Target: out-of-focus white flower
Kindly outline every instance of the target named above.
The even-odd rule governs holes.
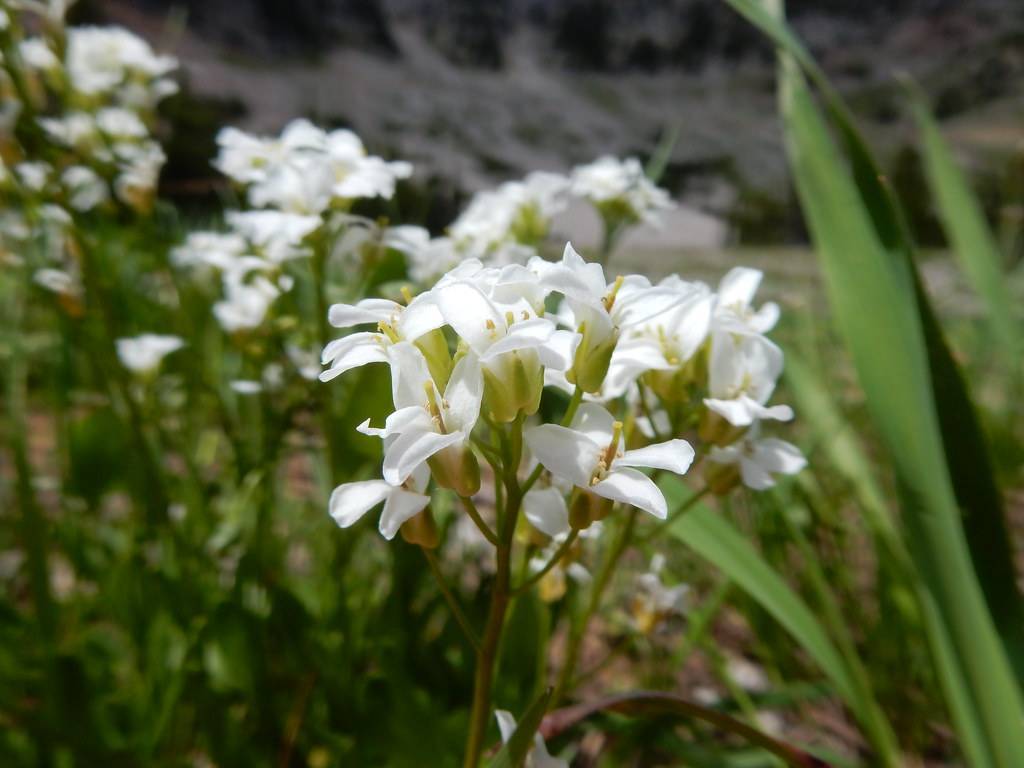
[[[456,249],[454,241],[447,237],[431,238],[429,233],[425,228],[414,226],[399,226],[389,228],[384,235],[383,241],[385,245],[401,252],[406,256],[410,279],[420,283],[426,283],[436,279],[463,260],[463,254]]]
[[[379,523],[379,531],[385,539],[392,540],[403,524],[427,507],[431,498],[423,493],[429,480],[429,473],[424,464],[419,469],[411,474],[403,485],[393,485],[383,480],[373,480],[343,484],[334,489],[329,500],[329,514],[341,528],[346,528],[354,524],[373,508],[382,502],[384,506]]]
[[[225,298],[214,305],[213,313],[221,327],[229,333],[256,328],[262,323],[271,304],[282,292],[274,283],[260,274],[248,282],[235,273],[225,273],[224,278]]]
[[[146,141],[135,144],[118,144],[115,148],[115,154],[118,162],[119,174],[114,183],[115,194],[125,204],[138,208],[145,208],[149,201],[156,186],[161,168],[167,158],[159,144],[154,141]]]
[[[20,183],[31,192],[41,192],[46,186],[49,181],[52,172],[52,168],[46,162],[23,162],[14,166],[14,170]]]
[[[149,132],[146,126],[136,112],[125,108],[117,107],[107,107],[99,110],[96,114],[96,125],[106,136],[116,139],[140,139],[148,137]]]
[[[706,406],[734,426],[745,427],[760,419],[788,421],[793,417],[792,409],[787,405],[765,406],[773,391],[783,367],[783,354],[780,348],[763,336],[739,334],[721,331],[712,336],[708,387],[711,397],[704,400]]]
[[[223,272],[231,271],[236,266],[239,259],[244,253],[247,247],[244,238],[234,232],[197,231],[188,234],[184,243],[172,249],[170,256],[171,262],[177,267],[209,266]]]
[[[715,319],[716,328],[737,333],[763,334],[769,332],[777,323],[780,313],[778,305],[769,301],[756,311],[750,306],[764,274],[759,270],[742,267],[737,267],[732,269],[724,276],[719,285]]]
[[[81,291],[80,285],[75,277],[66,271],[49,268],[44,268],[36,271],[33,275],[33,281],[45,289],[62,295],[73,296],[78,295]]]
[[[122,27],[106,27],[83,26],[69,28],[67,32],[66,66],[72,87],[82,94],[97,95],[110,93],[125,85],[133,78],[142,78],[146,85],[144,89],[123,89],[121,95],[127,95],[130,103],[151,107],[161,98],[175,89],[174,83],[166,78],[178,65],[174,57],[155,54],[147,42]]]
[[[620,159],[610,156],[603,156],[592,163],[575,168],[572,175],[572,193],[589,200],[607,217],[624,217],[649,223],[657,223],[659,212],[674,207],[667,191],[658,187],[648,179],[640,162],[635,158]]]
[[[312,381],[317,379],[321,371],[318,354],[315,350],[309,350],[301,348],[293,344],[290,344],[285,347],[286,354],[302,378],[307,380]]]
[[[449,228],[453,240],[471,251],[482,255],[495,250],[509,241],[530,244],[540,241],[547,233],[552,217],[566,207],[570,180],[561,175],[543,172],[533,172],[521,181],[506,182],[494,190],[487,190],[476,194],[466,209]]]
[[[537,732],[534,736],[534,745],[529,752],[524,764],[526,768],[569,768],[569,762],[551,756],[541,735]],[[507,742],[516,731],[516,722],[513,715],[505,710],[496,710],[495,715],[503,743]]]
[[[227,214],[227,223],[253,246],[258,254],[274,264],[279,264],[287,260],[308,255],[310,250],[301,244],[305,238],[313,232],[323,223],[318,216],[309,216],[273,210],[258,210],[260,211],[231,212]]]
[[[106,182],[94,171],[86,166],[77,165],[68,167],[62,174],[61,179],[63,185],[69,194],[68,203],[73,209],[82,212],[88,211],[107,201],[109,194]]]
[[[50,138],[56,142],[68,146],[83,150],[97,139],[97,129],[96,122],[93,116],[85,112],[76,111],[68,113],[58,118],[39,118],[38,123]]]
[[[60,61],[45,39],[37,37],[22,40],[19,46],[20,55],[25,64],[30,68],[41,71],[50,71],[59,68]]]
[[[233,380],[228,384],[235,393],[243,395],[256,395],[263,391],[263,383],[256,380],[247,380],[240,379]]]
[[[662,573],[665,562],[664,556],[659,553],[652,557],[648,571],[637,576],[636,589],[633,594],[632,609],[634,623],[639,631],[645,634],[649,633],[663,620],[674,614],[682,614],[686,607],[686,597],[689,591],[689,585],[681,584],[674,587],[667,587],[662,580]]]
[[[725,447],[713,447],[708,456],[708,461],[725,465],[738,465],[742,482],[748,487],[754,490],[764,490],[775,485],[775,475],[793,475],[799,473],[806,465],[806,460],[797,447],[783,440],[772,438],[760,438],[758,433],[757,423],[739,442]]]
[[[601,497],[635,506],[663,519],[667,517],[667,504],[659,487],[636,467],[657,468],[683,475],[689,468],[694,458],[694,450],[686,440],[676,439],[628,451],[623,450],[622,426],[601,406],[585,402],[579,408],[569,428],[553,424],[545,424],[526,430],[524,437],[531,452],[552,474]]]
[[[143,334],[135,337],[123,338],[116,340],[117,354],[122,364],[132,372],[142,374],[150,373],[156,370],[165,356],[183,347],[185,342],[177,336],[153,334]]]

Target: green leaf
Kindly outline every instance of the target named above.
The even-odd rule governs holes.
[[[866,153],[852,153],[853,177],[836,149],[800,72],[789,58],[782,55],[781,104],[795,181],[812,236],[818,248],[833,310],[854,361],[874,421],[887,446],[901,486],[908,543],[925,587],[934,596],[939,611],[925,616],[940,617],[953,647],[997,765],[1012,766],[1015,755],[1024,754],[1024,710],[969,558],[944,451],[952,442],[944,446],[933,396],[931,363],[925,341],[930,312],[908,258],[895,258],[885,246],[896,243],[902,222],[880,182],[866,178],[873,164]],[[941,628],[932,628],[933,648]],[[864,148],[860,141],[848,141],[848,146]]]
[[[533,744],[534,736],[537,732],[544,717],[552,692],[550,687],[540,696],[520,719],[514,732],[487,766],[491,768],[521,768]]]
[[[961,268],[985,306],[988,320],[996,336],[1010,355],[1017,351],[1019,328],[1013,317],[1011,300],[1001,266],[1002,258],[998,244],[986,221],[979,202],[956,163],[922,94],[916,87],[910,86],[911,106],[922,139],[923,159],[930,188],[937,203],[940,219]]]

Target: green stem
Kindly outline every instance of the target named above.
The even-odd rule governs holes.
[[[579,529],[573,528],[565,539],[542,569],[533,574],[523,583],[512,589],[512,596],[519,596],[543,578],[562,558],[568,551],[575,541],[579,533]]]
[[[497,546],[499,542],[497,536],[482,518],[474,503],[471,498],[463,496],[459,496],[461,502],[465,510],[482,534],[492,545]]]
[[[588,603],[582,616],[578,621],[574,621],[570,629],[566,658],[558,677],[551,700],[553,706],[557,706],[569,690],[578,663],[582,640],[592,617],[599,607],[602,596],[610,581],[618,562],[630,543],[635,525],[637,509],[631,508],[621,528],[619,535],[604,559],[600,570],[593,584]]]
[[[470,644],[478,654],[481,650],[480,641],[477,637],[454,595],[448,586],[441,571],[436,555],[433,550],[421,546],[422,551],[427,561],[432,574],[453,615]]]
[[[482,753],[491,711],[491,695],[499,647],[511,594],[511,557],[515,530],[523,494],[517,478],[517,469],[521,460],[523,419],[521,415],[511,424],[508,439],[503,441],[506,457],[503,481],[506,491],[506,502],[504,511],[499,509],[500,531],[496,548],[497,568],[486,625],[475,669],[474,693],[465,753],[464,768],[477,768]]]

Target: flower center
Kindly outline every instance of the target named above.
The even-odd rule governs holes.
[[[590,479],[590,485],[595,485],[605,478],[614,460],[622,456],[619,446],[623,428],[623,423],[616,420],[613,424],[613,432],[611,440],[599,458],[597,465]]]
[[[615,302],[618,293],[624,281],[624,276],[618,275],[615,280],[612,287],[606,295],[602,298],[602,303],[606,311],[610,313]]]

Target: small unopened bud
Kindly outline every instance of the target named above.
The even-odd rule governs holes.
[[[705,480],[711,492],[718,496],[725,496],[740,483],[741,479],[740,471],[736,464],[729,464],[707,461],[704,467],[704,474]]]
[[[543,370],[536,352],[532,350],[519,350],[501,355],[496,363],[484,367],[484,407],[498,423],[507,423],[512,421],[521,413],[531,415],[537,411],[543,389]]]
[[[595,393],[600,390],[608,371],[610,361],[618,340],[618,329],[614,330],[608,337],[600,341],[594,339],[590,328],[585,322],[580,329],[582,338],[576,352],[573,367],[565,374],[568,380],[582,388],[584,392]]]
[[[734,426],[719,414],[705,409],[698,427],[698,434],[701,440],[711,444],[724,447],[736,441],[745,432],[744,428]]]
[[[400,532],[404,540],[411,544],[417,545],[426,549],[433,549],[437,547],[440,539],[436,523],[433,517],[430,507],[428,507],[407,521],[400,527]]]
[[[479,463],[474,453],[468,447],[455,445],[444,449],[428,459],[428,463],[433,477],[438,486],[452,490],[464,497],[470,497],[479,491],[481,483]]]

